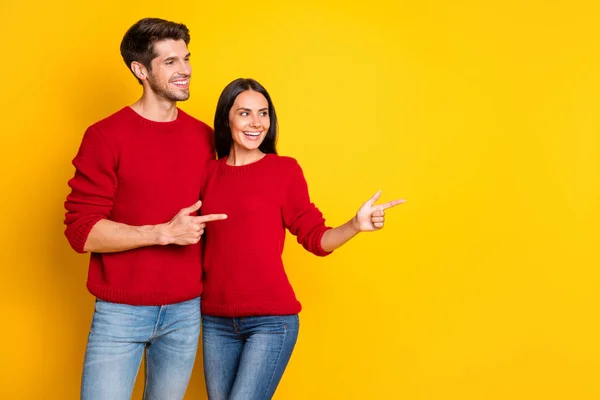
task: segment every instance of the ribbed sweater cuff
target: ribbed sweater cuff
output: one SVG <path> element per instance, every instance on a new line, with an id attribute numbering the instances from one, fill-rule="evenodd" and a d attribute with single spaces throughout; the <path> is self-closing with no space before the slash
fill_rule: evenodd
<path id="1" fill-rule="evenodd" d="M 326 256 L 332 253 L 334 251 L 326 251 L 323 249 L 321 244 L 324 233 L 333 228 L 328 226 L 323 226 L 325 227 L 322 227 L 319 233 L 314 235 L 312 239 L 314 243 L 311 243 L 311 249 L 314 249 L 313 254 L 322 257 Z"/>
<path id="2" fill-rule="evenodd" d="M 90 220 L 82 225 L 75 231 L 73 235 L 70 239 L 71 244 L 74 250 L 79 253 L 85 253 L 84 248 L 86 242 L 88 238 L 90 232 L 94 225 L 99 221 L 105 218 L 99 216 Z"/>

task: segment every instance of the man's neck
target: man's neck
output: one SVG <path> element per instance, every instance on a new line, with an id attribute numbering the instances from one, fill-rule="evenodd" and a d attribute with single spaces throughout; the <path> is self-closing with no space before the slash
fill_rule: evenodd
<path id="1" fill-rule="evenodd" d="M 177 118 L 178 112 L 176 105 L 177 103 L 168 99 L 160 98 L 158 96 L 151 94 L 146 93 L 137 101 L 131 105 L 131 108 L 143 117 L 149 120 L 159 122 L 168 122 L 173 121 Z"/>

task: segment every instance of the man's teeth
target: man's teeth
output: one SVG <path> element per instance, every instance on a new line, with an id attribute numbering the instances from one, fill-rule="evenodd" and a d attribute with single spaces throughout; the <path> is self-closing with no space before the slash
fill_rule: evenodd
<path id="1" fill-rule="evenodd" d="M 183 86 L 187 85 L 190 82 L 187 80 L 183 81 L 176 81 L 172 82 L 173 84 Z"/>
<path id="2" fill-rule="evenodd" d="M 260 134 L 260 132 L 244 132 L 245 135 L 252 136 L 259 136 Z"/>

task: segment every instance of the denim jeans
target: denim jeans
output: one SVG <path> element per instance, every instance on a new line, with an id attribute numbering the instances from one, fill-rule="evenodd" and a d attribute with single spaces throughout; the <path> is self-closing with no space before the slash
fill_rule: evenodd
<path id="1" fill-rule="evenodd" d="M 144 400 L 170 400 L 183 399 L 192 371 L 198 344 L 200 325 L 200 297 L 180 303 L 162 306 L 133 306 L 96 300 L 94 316 L 89 334 L 82 379 L 81 400 L 127 400 L 131 398 L 135 381 L 144 352 L 146 360 L 146 368 Z"/>
<path id="2" fill-rule="evenodd" d="M 240 318 L 227 318 L 202 315 L 204 371 L 209 400 L 264 400 L 271 399 L 281 378 L 290 358 L 298 336 L 299 324 L 298 315 L 244 317 Z"/>

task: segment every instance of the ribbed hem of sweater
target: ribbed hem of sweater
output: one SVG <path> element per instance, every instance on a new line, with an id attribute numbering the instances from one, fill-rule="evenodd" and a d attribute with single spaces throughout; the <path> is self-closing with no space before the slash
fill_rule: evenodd
<path id="1" fill-rule="evenodd" d="M 173 292 L 137 292 L 129 290 L 117 289 L 101 286 L 93 285 L 88 282 L 87 287 L 91 294 L 102 300 L 115 303 L 145 306 L 158 306 L 178 303 L 192 299 L 201 296 L 203 289 L 201 284 L 196 287 L 181 291 Z"/>
<path id="2" fill-rule="evenodd" d="M 224 305 L 206 302 L 204 298 L 201 305 L 202 313 L 210 316 L 227 317 L 243 317 L 269 315 L 291 315 L 299 313 L 302 309 L 301 304 L 297 301 L 289 304 L 273 303 L 249 304 Z"/>

